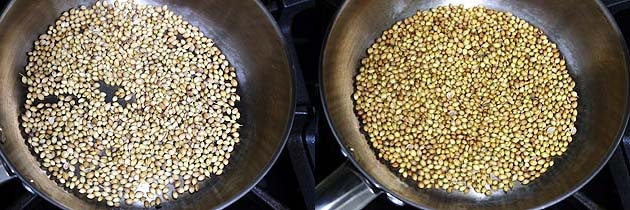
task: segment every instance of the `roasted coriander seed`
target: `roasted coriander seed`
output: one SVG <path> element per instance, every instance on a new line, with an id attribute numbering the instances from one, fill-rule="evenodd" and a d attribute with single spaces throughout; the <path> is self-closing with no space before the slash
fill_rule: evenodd
<path id="1" fill-rule="evenodd" d="M 419 11 L 413 16 L 396 23 L 382 34 L 367 51 L 367 56 L 361 60 L 353 95 L 355 110 L 368 140 L 378 158 L 390 165 L 395 173 L 422 188 L 442 189 L 446 191 L 476 192 L 488 195 L 497 190 L 509 191 L 516 182 L 527 184 L 539 177 L 554 164 L 554 158 L 563 155 L 577 130 L 574 126 L 577 117 L 578 95 L 574 90 L 575 84 L 568 72 L 565 60 L 555 44 L 539 29 L 509 13 L 479 7 L 445 6 L 425 11 Z"/>

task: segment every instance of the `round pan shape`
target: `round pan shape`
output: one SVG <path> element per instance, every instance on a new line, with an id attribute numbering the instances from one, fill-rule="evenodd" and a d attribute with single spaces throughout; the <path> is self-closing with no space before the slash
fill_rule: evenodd
<path id="1" fill-rule="evenodd" d="M 338 13 L 332 25 L 323 54 L 321 73 L 321 93 L 328 121 L 340 145 L 354 164 L 373 184 L 397 198 L 416 207 L 436 209 L 469 209 L 473 208 L 496 209 L 520 209 L 543 208 L 563 199 L 576 191 L 592 178 L 604 165 L 617 145 L 626 125 L 628 109 L 628 56 L 623 37 L 605 8 L 596 0 L 575 0 L 555 1 L 533 0 L 487 0 L 481 1 L 447 0 L 434 1 L 398 0 L 387 1 L 377 0 L 347 0 Z M 419 10 L 424 10 L 450 4 L 462 4 L 467 7 L 481 5 L 491 9 L 509 12 L 541 29 L 556 43 L 567 61 L 570 74 L 576 82 L 576 88 L 579 95 L 578 118 L 576 123 L 577 133 L 565 154 L 555 160 L 555 165 L 539 178 L 528 185 L 518 187 L 507 193 L 496 193 L 487 197 L 476 194 L 450 193 L 439 190 L 421 190 L 396 176 L 387 166 L 378 160 L 361 130 L 353 105 L 354 79 L 360 65 L 360 59 L 366 56 L 366 50 L 382 33 L 396 22 L 413 15 Z"/>
<path id="2" fill-rule="evenodd" d="M 164 5 L 200 29 L 205 35 L 214 40 L 236 70 L 239 86 L 237 92 L 242 97 L 238 105 L 241 115 L 240 143 L 236 147 L 228 166 L 220 176 L 213 176 L 194 194 L 180 197 L 177 201 L 162 202 L 162 209 L 196 209 L 223 208 L 236 200 L 252 188 L 265 174 L 277 158 L 285 143 L 293 118 L 295 100 L 293 76 L 283 36 L 272 18 L 257 0 L 224 1 L 220 0 L 195 1 L 191 0 L 140 0 L 135 3 L 159 6 Z M 9 166 L 22 180 L 26 185 L 49 201 L 63 208 L 74 209 L 106 209 L 105 205 L 68 192 L 48 177 L 30 151 L 20 131 L 19 118 L 25 99 L 25 87 L 20 82 L 20 75 L 27 63 L 27 56 L 39 34 L 46 32 L 47 28 L 66 10 L 84 5 L 89 6 L 94 4 L 96 0 L 70 0 L 66 1 L 46 0 L 17 0 L 9 3 L 6 9 L 0 18 L 0 87 L 0 124 L 4 143 L 0 144 L 0 151 Z"/>

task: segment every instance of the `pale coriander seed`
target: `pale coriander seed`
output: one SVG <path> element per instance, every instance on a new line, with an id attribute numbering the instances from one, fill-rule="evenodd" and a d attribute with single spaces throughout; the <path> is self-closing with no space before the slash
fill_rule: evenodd
<path id="1" fill-rule="evenodd" d="M 167 8 L 139 5 L 131 1 L 99 2 L 89 8 L 84 6 L 64 12 L 45 34 L 40 35 L 29 55 L 26 71 L 20 78 L 28 90 L 21 125 L 26 134 L 27 142 L 40 159 L 42 168 L 60 185 L 76 190 L 88 199 L 103 202 L 108 206 L 134 205 L 155 206 L 170 198 L 177 199 L 187 193 L 198 192 L 200 183 L 222 173 L 239 141 L 239 125 L 240 113 L 236 105 L 240 99 L 236 92 L 238 85 L 235 69 L 211 39 Z M 169 195 L 169 188 L 174 185 L 180 190 Z"/>

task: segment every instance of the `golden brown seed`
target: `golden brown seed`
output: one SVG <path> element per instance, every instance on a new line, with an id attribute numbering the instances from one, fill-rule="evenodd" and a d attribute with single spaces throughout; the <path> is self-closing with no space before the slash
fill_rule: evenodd
<path id="1" fill-rule="evenodd" d="M 418 188 L 432 188 L 467 192 L 471 189 L 478 193 L 489 195 L 494 191 L 512 189 L 514 180 L 526 184 L 534 180 L 552 166 L 554 158 L 563 154 L 577 131 L 574 124 L 577 117 L 578 93 L 574 90 L 575 84 L 570 75 L 566 63 L 557 46 L 539 29 L 511 14 L 481 7 L 446 6 L 424 11 L 419 11 L 414 15 L 398 22 L 384 32 L 367 51 L 367 55 L 360 62 L 353 95 L 354 107 L 366 136 L 376 155 L 394 168 L 393 172 L 404 179 L 417 183 Z"/>

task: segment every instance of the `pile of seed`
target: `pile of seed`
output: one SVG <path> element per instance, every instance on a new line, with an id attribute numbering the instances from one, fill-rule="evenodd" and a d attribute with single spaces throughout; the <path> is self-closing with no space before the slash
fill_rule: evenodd
<path id="1" fill-rule="evenodd" d="M 355 108 L 363 129 L 378 157 L 392 167 L 395 173 L 417 184 L 418 188 L 431 188 L 467 192 L 471 190 L 488 195 L 498 190 L 509 191 L 516 183 L 527 184 L 539 177 L 554 164 L 553 158 L 563 154 L 576 131 L 574 125 L 577 115 L 577 94 L 574 90 L 575 84 L 568 72 L 565 61 L 555 44 L 550 41 L 541 30 L 510 14 L 480 7 L 446 6 L 418 12 L 413 16 L 398 22 L 391 28 L 385 31 L 367 51 L 368 55 L 363 59 L 356 79 Z"/>
<path id="2" fill-rule="evenodd" d="M 28 89 L 21 123 L 28 143 L 37 155 L 49 176 L 60 184 L 90 199 L 105 202 L 108 206 L 133 205 L 155 206 L 166 200 L 176 199 L 185 193 L 196 193 L 203 181 L 214 175 L 221 175 L 239 139 L 239 112 L 235 105 L 240 99 L 236 92 L 237 84 L 235 69 L 231 66 L 212 40 L 206 37 L 195 27 L 164 7 L 137 5 L 132 2 L 98 2 L 90 8 L 83 7 L 65 12 L 35 43 L 33 50 L 28 53 L 28 64 L 22 80 Z"/>

